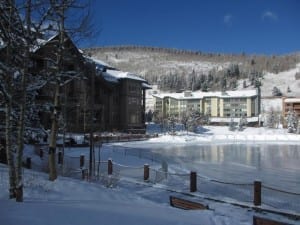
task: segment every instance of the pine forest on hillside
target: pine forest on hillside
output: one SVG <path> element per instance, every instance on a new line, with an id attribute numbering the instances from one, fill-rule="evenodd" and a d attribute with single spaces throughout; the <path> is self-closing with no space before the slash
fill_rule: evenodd
<path id="1" fill-rule="evenodd" d="M 280 72 L 295 68 L 296 64 L 300 62 L 300 53 L 284 55 L 274 55 L 270 56 L 264 55 L 230 54 L 205 53 L 192 51 L 173 49 L 151 47 L 129 46 L 117 46 L 115 47 L 104 47 L 85 49 L 86 52 L 96 58 L 102 60 L 112 66 L 125 71 L 129 71 L 137 74 L 148 80 L 149 84 L 157 84 L 161 90 L 174 92 L 178 91 L 187 90 L 197 91 L 232 90 L 236 89 L 239 80 L 243 80 L 243 88 L 260 86 L 264 75 L 267 72 L 277 74 Z M 295 77 L 299 76 L 298 72 Z"/>

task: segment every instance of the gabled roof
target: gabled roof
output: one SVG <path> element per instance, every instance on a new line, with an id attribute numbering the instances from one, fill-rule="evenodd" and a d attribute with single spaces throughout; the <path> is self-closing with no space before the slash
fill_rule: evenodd
<path id="1" fill-rule="evenodd" d="M 50 42 L 58 36 L 58 34 L 57 34 L 55 35 L 54 35 L 48 39 L 47 40 L 43 39 L 39 39 L 35 40 L 37 41 L 36 45 L 31 48 L 30 50 L 33 54 L 34 53 L 39 50 L 39 49 L 45 45 Z"/>
<path id="2" fill-rule="evenodd" d="M 69 53 L 68 58 L 64 57 L 63 56 L 63 61 L 70 60 L 68 61 L 72 63 L 75 58 L 80 61 L 81 65 L 83 65 L 84 61 L 83 55 L 81 51 L 77 47 L 69 36 L 66 32 L 63 32 L 63 36 L 64 40 L 63 39 L 64 48 L 67 50 L 65 55 Z M 40 52 L 40 51 L 44 54 L 42 49 L 46 49 L 45 55 L 46 54 L 50 53 L 47 51 L 53 52 L 57 51 L 56 47 L 57 43 L 58 42 L 60 37 L 59 34 L 55 34 L 47 40 L 39 39 L 37 39 L 37 46 L 31 49 L 33 55 L 39 56 Z M 78 63 L 78 62 L 79 61 L 73 63 L 79 64 Z M 46 48 L 51 47 L 48 49 Z"/>
<path id="3" fill-rule="evenodd" d="M 35 46 L 30 50 L 34 53 L 36 52 L 46 45 L 54 41 L 52 40 L 59 39 L 59 33 L 58 33 L 56 34 L 55 34 L 46 40 L 44 39 L 37 39 L 36 46 Z M 64 43 L 68 42 L 69 41 L 74 48 L 75 49 L 77 50 L 78 54 L 80 54 L 82 58 L 83 55 L 81 50 L 79 50 L 72 40 L 66 32 L 63 32 L 64 38 Z"/>

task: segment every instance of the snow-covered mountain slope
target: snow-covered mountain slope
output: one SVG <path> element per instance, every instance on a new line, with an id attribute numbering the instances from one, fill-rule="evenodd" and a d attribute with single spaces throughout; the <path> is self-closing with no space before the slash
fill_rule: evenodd
<path id="1" fill-rule="evenodd" d="M 94 58 L 101 60 L 112 66 L 124 71 L 128 71 L 144 77 L 151 84 L 164 84 L 175 81 L 169 78 L 173 76 L 180 77 L 185 77 L 179 81 L 185 86 L 180 89 L 191 89 L 191 74 L 194 74 L 198 77 L 192 79 L 199 79 L 202 74 L 206 76 L 211 73 L 214 77 L 211 86 L 220 81 L 231 65 L 238 65 L 240 75 L 235 77 L 240 78 L 238 89 L 243 89 L 243 81 L 246 80 L 248 88 L 253 88 L 250 84 L 249 77 L 251 73 L 256 72 L 264 74 L 262 81 L 262 96 L 272 96 L 272 90 L 274 86 L 278 87 L 283 95 L 295 96 L 299 96 L 300 92 L 300 80 L 296 80 L 295 75 L 300 73 L 300 53 L 278 56 L 251 55 L 239 54 L 234 55 L 230 54 L 214 54 L 171 49 L 155 48 L 147 47 L 123 46 L 119 47 L 110 47 L 87 49 L 83 50 Z M 227 85 L 229 85 L 231 78 L 231 74 L 227 79 Z M 211 90 L 215 90 L 220 87 L 216 84 Z M 163 77 L 168 77 L 167 82 Z M 287 92 L 288 86 L 291 92 Z"/>
<path id="2" fill-rule="evenodd" d="M 300 82 L 299 78 L 297 81 L 295 74 L 296 76 L 296 73 L 300 73 L 300 63 L 298 63 L 295 68 L 285 71 L 276 74 L 268 72 L 265 75 L 263 81 L 262 79 L 263 85 L 262 92 L 262 96 L 271 96 L 273 87 L 276 87 L 280 89 L 283 95 L 288 96 L 300 96 Z M 288 87 L 290 90 L 290 92 L 288 92 Z"/>
<path id="3" fill-rule="evenodd" d="M 164 51 L 157 49 L 150 50 L 136 49 L 133 48 L 118 50 L 118 48 L 105 48 L 101 49 L 90 50 L 94 58 L 102 60 L 113 66 L 125 71 L 128 71 L 136 73 L 142 76 L 153 75 L 162 75 L 176 72 L 178 74 L 189 73 L 193 70 L 197 73 L 202 73 L 207 74 L 211 69 L 221 70 L 228 67 L 231 64 L 225 60 L 221 60 L 218 62 L 208 57 L 201 57 L 201 61 L 199 58 L 201 56 L 196 55 L 192 55 L 176 53 L 172 52 Z"/>

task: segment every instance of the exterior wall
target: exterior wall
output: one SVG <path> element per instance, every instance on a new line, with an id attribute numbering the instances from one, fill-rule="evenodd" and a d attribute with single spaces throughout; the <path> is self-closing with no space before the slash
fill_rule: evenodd
<path id="1" fill-rule="evenodd" d="M 247 98 L 247 117 L 251 117 L 252 111 L 252 103 L 251 98 Z"/>
<path id="2" fill-rule="evenodd" d="M 145 125 L 143 121 L 143 116 L 142 114 L 144 113 L 142 105 L 142 84 L 141 82 L 137 80 L 127 79 L 122 79 L 120 82 L 119 90 L 120 90 L 119 94 L 120 98 L 120 105 L 119 109 L 120 121 L 121 130 L 127 131 L 134 132 L 137 130 L 140 130 L 145 129 Z"/>
<path id="3" fill-rule="evenodd" d="M 60 103 L 61 107 L 60 112 L 63 119 L 60 129 L 63 125 L 67 131 L 72 131 L 76 132 L 84 130 L 87 125 L 88 127 L 87 121 L 85 118 L 87 110 L 85 101 L 86 99 L 84 93 L 88 90 L 86 80 L 80 79 L 74 79 L 69 82 L 65 82 L 65 84 L 60 87 Z M 36 51 L 35 54 L 31 55 L 32 64 L 31 73 L 38 76 L 46 71 L 53 71 L 53 61 L 56 61 L 56 44 L 49 42 L 41 48 Z M 55 83 L 48 82 L 47 84 L 39 89 L 35 100 L 37 105 L 44 109 L 39 112 L 40 122 L 45 129 L 50 129 L 52 121 L 51 116 L 51 109 L 45 110 L 45 108 L 49 108 L 49 103 L 54 103 L 55 87 Z M 68 48 L 69 52 L 65 53 L 69 56 L 64 58 L 62 71 L 72 71 L 74 74 L 79 73 L 86 73 L 82 56 L 76 53 L 77 49 L 69 40 L 65 44 Z M 66 78 L 62 82 L 68 80 Z"/>
<path id="4" fill-rule="evenodd" d="M 228 117 L 227 118 L 234 116 L 232 117 L 240 117 L 246 115 L 249 108 L 249 107 L 247 104 L 247 98 L 241 97 L 243 98 L 236 97 L 234 98 L 225 98 L 224 101 L 224 109 L 223 107 L 224 113 L 224 117 Z"/>
<path id="5" fill-rule="evenodd" d="M 221 98 L 219 101 L 220 113 L 220 117 L 224 117 L 224 100 Z"/>
<path id="6" fill-rule="evenodd" d="M 169 103 L 168 98 L 164 98 L 162 102 L 162 117 L 165 118 L 168 116 L 169 112 Z"/>
<path id="7" fill-rule="evenodd" d="M 203 99 L 199 99 L 199 109 L 200 113 L 204 113 L 204 103 Z"/>
<path id="8" fill-rule="evenodd" d="M 181 117 L 186 113 L 187 107 L 187 100 L 179 100 L 178 104 L 179 104 L 178 108 L 179 106 L 179 118 L 183 118 Z"/>
<path id="9" fill-rule="evenodd" d="M 207 115 L 211 116 L 211 98 L 209 97 L 207 97 L 203 99 L 203 107 L 204 105 L 203 112 L 205 114 L 209 114 Z"/>
<path id="10" fill-rule="evenodd" d="M 294 98 L 296 99 L 290 98 L 285 98 L 282 100 L 283 116 L 286 117 L 287 115 L 289 110 L 295 111 L 298 116 L 300 116 L 300 98 Z"/>
<path id="11" fill-rule="evenodd" d="M 289 111 L 294 112 L 295 112 L 298 118 L 299 118 L 300 114 L 300 98 L 283 98 L 282 101 L 282 114 L 283 118 L 286 118 L 283 121 L 283 126 L 286 127 L 287 125 L 286 120 Z"/>
<path id="12" fill-rule="evenodd" d="M 200 99 L 189 99 L 191 100 L 186 100 L 187 108 L 187 110 L 195 110 L 200 111 Z"/>
<path id="13" fill-rule="evenodd" d="M 179 106 L 179 101 L 175 99 L 171 98 L 169 98 L 169 116 L 178 116 L 179 114 L 179 109 L 178 104 Z"/>
<path id="14" fill-rule="evenodd" d="M 156 97 L 154 97 L 155 104 L 154 105 L 154 112 L 158 112 L 156 113 L 161 114 L 162 117 L 163 115 L 163 99 Z"/>
<path id="15" fill-rule="evenodd" d="M 118 79 L 119 83 L 111 82 L 104 79 L 101 74 L 96 74 L 96 68 L 94 62 L 86 59 L 73 43 L 71 39 L 66 36 L 64 56 L 61 70 L 74 72 L 76 79 L 71 80 L 69 77 L 62 81 L 64 84 L 60 89 L 60 98 L 61 114 L 63 118 L 63 125 L 67 131 L 74 132 L 87 132 L 92 129 L 95 131 L 108 131 L 126 129 L 145 129 L 144 118 L 143 92 L 144 94 L 147 87 L 142 87 L 143 80 L 127 79 Z M 44 75 L 45 71 L 54 73 L 55 65 L 52 63 L 57 61 L 57 42 L 58 36 L 43 45 L 31 55 L 32 65 L 30 72 L 34 75 Z M 55 85 L 49 82 L 39 89 L 35 100 L 37 105 L 43 110 L 38 111 L 39 121 L 47 130 L 51 127 L 51 106 L 54 99 Z M 84 76 L 84 80 L 79 78 Z M 45 107 L 48 111 L 46 113 Z"/>
<path id="16" fill-rule="evenodd" d="M 219 107 L 219 103 L 218 105 L 219 99 L 215 97 L 213 98 L 211 98 L 211 115 L 212 117 L 216 117 L 220 115 L 218 115 Z"/>

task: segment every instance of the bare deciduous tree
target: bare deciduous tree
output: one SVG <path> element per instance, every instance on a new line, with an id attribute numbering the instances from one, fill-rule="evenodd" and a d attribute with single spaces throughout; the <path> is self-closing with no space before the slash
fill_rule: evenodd
<path id="1" fill-rule="evenodd" d="M 54 68 L 55 68 L 54 74 L 55 80 L 55 93 L 53 109 L 52 116 L 52 122 L 50 139 L 49 148 L 49 180 L 55 180 L 57 177 L 55 158 L 56 146 L 56 140 L 58 129 L 58 120 L 60 113 L 61 105 L 60 100 L 61 86 L 63 86 L 66 74 L 69 72 L 65 70 L 63 63 L 65 59 L 65 52 L 69 50 L 65 45 L 65 39 L 67 35 L 79 41 L 83 37 L 91 37 L 94 31 L 90 20 L 91 16 L 89 10 L 89 1 L 69 0 L 50 0 L 50 8 L 53 9 L 53 12 L 49 19 L 49 23 L 53 24 L 52 26 L 54 31 L 59 35 L 57 46 L 57 50 L 55 64 Z"/>

